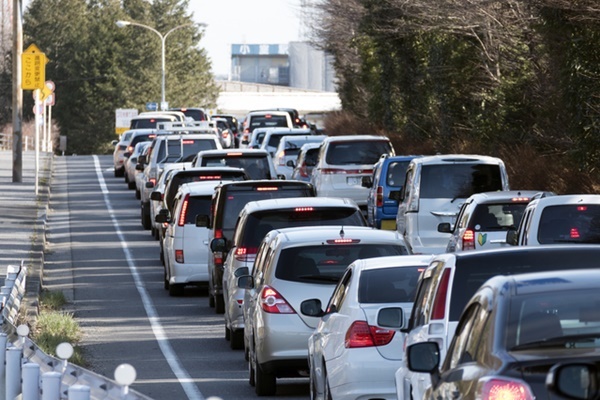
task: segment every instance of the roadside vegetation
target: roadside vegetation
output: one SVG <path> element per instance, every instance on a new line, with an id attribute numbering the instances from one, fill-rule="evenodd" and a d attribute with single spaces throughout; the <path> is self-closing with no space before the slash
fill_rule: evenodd
<path id="1" fill-rule="evenodd" d="M 74 349 L 73 356 L 67 361 L 86 368 L 87 364 L 81 349 L 77 344 L 81 338 L 81 331 L 79 326 L 72 314 L 62 310 L 67 302 L 62 292 L 43 291 L 40 296 L 40 310 L 33 330 L 32 340 L 47 354 L 56 356 L 56 347 L 61 343 L 66 342 L 72 345 Z"/>

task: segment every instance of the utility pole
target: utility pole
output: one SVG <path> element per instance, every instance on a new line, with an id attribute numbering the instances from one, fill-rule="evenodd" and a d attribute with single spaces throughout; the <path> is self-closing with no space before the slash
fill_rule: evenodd
<path id="1" fill-rule="evenodd" d="M 22 18 L 22 9 L 21 0 L 13 0 L 13 48 L 12 93 L 12 114 L 13 138 L 12 142 L 13 154 L 13 182 L 22 182 L 22 115 L 23 93 L 21 87 L 21 61 L 23 45 Z"/>

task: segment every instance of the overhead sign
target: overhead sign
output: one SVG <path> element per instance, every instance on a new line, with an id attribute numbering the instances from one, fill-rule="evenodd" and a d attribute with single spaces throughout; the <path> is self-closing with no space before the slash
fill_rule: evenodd
<path id="1" fill-rule="evenodd" d="M 35 44 L 31 44 L 22 54 L 22 80 L 21 85 L 23 90 L 30 90 L 43 89 L 45 81 L 45 66 L 48 60 L 45 55 Z"/>
<path id="2" fill-rule="evenodd" d="M 259 55 L 288 55 L 289 44 L 231 44 L 231 54 L 240 56 Z"/>
<path id="3" fill-rule="evenodd" d="M 116 119 L 116 134 L 121 134 L 125 132 L 125 131 L 129 129 L 131 123 L 131 119 L 138 115 L 138 109 L 116 109 L 115 115 Z"/>
<path id="4" fill-rule="evenodd" d="M 158 103 L 156 102 L 147 102 L 145 106 L 147 111 L 157 111 L 158 107 Z"/>

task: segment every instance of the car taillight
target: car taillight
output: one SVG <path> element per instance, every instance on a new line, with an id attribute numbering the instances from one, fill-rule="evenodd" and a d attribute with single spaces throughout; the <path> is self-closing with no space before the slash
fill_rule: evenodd
<path id="1" fill-rule="evenodd" d="M 133 152 L 133 146 L 128 146 L 126 149 L 127 152 Z"/>
<path id="2" fill-rule="evenodd" d="M 156 184 L 157 179 L 155 178 L 150 178 L 149 181 L 152 185 L 154 187 Z"/>
<path id="3" fill-rule="evenodd" d="M 535 398 L 529 386 L 526 382 L 519 380 L 500 377 L 481 379 L 478 383 L 478 390 L 479 396 L 476 398 L 483 400 L 534 400 Z"/>
<path id="4" fill-rule="evenodd" d="M 255 190 L 258 191 L 277 191 L 280 189 L 277 187 L 256 187 Z"/>
<path id="5" fill-rule="evenodd" d="M 175 259 L 177 263 L 184 263 L 184 254 L 182 249 L 176 249 L 175 252 Z"/>
<path id="6" fill-rule="evenodd" d="M 257 252 L 258 248 L 237 247 L 234 254 L 236 260 L 244 262 L 250 261 L 250 259 L 254 258 Z"/>
<path id="7" fill-rule="evenodd" d="M 221 266 L 223 263 L 223 252 L 213 252 L 213 260 L 215 265 Z M 216 239 L 223 238 L 223 234 L 221 229 L 216 229 L 214 233 L 214 238 Z"/>
<path id="8" fill-rule="evenodd" d="M 299 169 L 299 173 L 301 177 L 307 178 L 309 177 L 308 172 L 306 165 L 306 164 L 303 163 L 301 167 Z"/>
<path id="9" fill-rule="evenodd" d="M 431 319 L 443 319 L 445 315 L 446 302 L 449 283 L 450 273 L 450 269 L 446 268 L 443 273 L 439 284 L 433 305 Z"/>
<path id="10" fill-rule="evenodd" d="M 314 207 L 296 207 L 294 210 L 294 212 L 310 212 L 314 211 Z"/>
<path id="11" fill-rule="evenodd" d="M 394 337 L 395 331 L 375 326 L 369 326 L 366 321 L 354 321 L 346 333 L 345 342 L 345 348 L 355 348 L 381 346 L 389 344 Z"/>
<path id="12" fill-rule="evenodd" d="M 473 230 L 472 229 L 468 229 L 463 233 L 462 242 L 462 249 L 465 250 L 475 250 L 475 234 Z"/>
<path id="13" fill-rule="evenodd" d="M 281 314 L 294 314 L 296 313 L 286 300 L 274 289 L 267 285 L 263 287 L 260 296 L 260 303 L 263 310 L 268 313 Z"/>
<path id="14" fill-rule="evenodd" d="M 187 193 L 182 204 L 181 210 L 178 221 L 178 226 L 184 226 L 188 210 L 189 203 L 189 199 L 190 195 L 188 194 Z"/>
<path id="15" fill-rule="evenodd" d="M 330 175 L 343 174 L 347 174 L 347 171 L 343 169 L 331 168 L 324 168 L 320 170 L 323 175 Z"/>
<path id="16" fill-rule="evenodd" d="M 383 187 L 379 186 L 377 187 L 376 196 L 376 207 L 383 207 Z"/>
<path id="17" fill-rule="evenodd" d="M 214 234 L 214 238 L 222 238 L 223 236 L 223 231 L 220 229 L 216 229 Z"/>
<path id="18" fill-rule="evenodd" d="M 340 238 L 338 239 L 333 239 L 327 240 L 325 241 L 329 244 L 355 244 L 360 243 L 360 239 L 350 239 Z"/>

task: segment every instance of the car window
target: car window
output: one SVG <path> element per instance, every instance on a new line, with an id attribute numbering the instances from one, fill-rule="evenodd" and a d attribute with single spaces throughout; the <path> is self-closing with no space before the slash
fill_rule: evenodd
<path id="1" fill-rule="evenodd" d="M 183 215 L 180 214 L 178 223 L 181 225 L 181 221 L 185 224 L 195 224 L 197 214 L 198 215 L 209 215 L 210 213 L 211 196 L 193 196 L 188 198 L 187 208 L 182 208 L 181 212 Z"/>
<path id="2" fill-rule="evenodd" d="M 543 244 L 566 243 L 600 243 L 600 205 L 570 204 L 564 204 L 544 207 L 540 216 L 538 232 L 538 243 Z"/>
<path id="3" fill-rule="evenodd" d="M 250 125 L 249 123 L 250 130 L 263 127 L 288 127 L 288 121 L 286 116 L 281 116 L 277 115 L 267 114 L 268 115 L 254 116 L 250 116 Z"/>
<path id="4" fill-rule="evenodd" d="M 399 187 L 403 185 L 406 177 L 406 172 L 410 161 L 397 161 L 399 162 L 394 161 L 389 163 L 386 175 L 386 184 L 389 186 Z"/>
<path id="5" fill-rule="evenodd" d="M 186 161 L 191 161 L 190 157 L 195 157 L 199 151 L 217 149 L 217 145 L 216 140 L 201 138 L 203 139 L 195 138 L 185 138 L 181 141 L 180 139 L 171 139 L 163 141 L 158 151 L 157 158 L 158 162 L 162 163 L 167 162 L 174 162 L 182 158 Z M 166 141 L 168 145 L 168 152 L 166 151 L 167 146 L 163 144 Z M 181 152 L 183 148 L 183 156 Z"/>
<path id="6" fill-rule="evenodd" d="M 361 303 L 382 303 L 411 302 L 414 300 L 415 292 L 420 272 L 423 268 L 416 266 L 412 267 L 384 268 L 363 271 L 359 279 L 358 301 Z"/>
<path id="7" fill-rule="evenodd" d="M 456 368 L 458 365 L 475 361 L 475 355 L 481 336 L 474 334 L 475 326 L 484 323 L 487 317 L 487 312 L 484 311 L 478 303 L 474 303 L 465 311 L 458 325 L 454 336 L 449 348 L 444 364 L 443 370 Z"/>
<path id="8" fill-rule="evenodd" d="M 375 164 L 382 154 L 394 154 L 390 142 L 379 140 L 366 140 L 360 141 L 351 141 L 331 142 L 328 147 L 325 159 L 326 163 L 332 165 L 354 165 Z"/>
<path id="9" fill-rule="evenodd" d="M 510 202 L 511 203 L 494 203 L 480 204 L 476 207 L 469 224 L 469 228 L 485 231 L 496 231 L 503 230 L 505 231 L 512 227 L 518 226 L 522 217 L 527 204 Z"/>
<path id="10" fill-rule="evenodd" d="M 392 244 L 346 244 L 342 245 L 336 244 L 299 247 L 293 247 L 282 250 L 277 262 L 275 276 L 279 279 L 297 282 L 306 282 L 328 284 L 337 283 L 342 276 L 347 266 L 356 259 L 362 258 L 360 254 L 365 251 L 375 252 L 382 256 L 390 256 L 407 254 L 406 248 L 402 245 Z"/>
<path id="11" fill-rule="evenodd" d="M 171 118 L 143 118 L 139 119 L 131 119 L 130 129 L 155 129 L 158 123 L 163 122 L 170 122 L 174 120 Z"/>
<path id="12" fill-rule="evenodd" d="M 435 164 L 435 165 L 422 165 L 420 188 L 420 198 L 466 198 L 476 193 L 502 190 L 502 180 L 500 166 L 496 164 Z"/>
<path id="13" fill-rule="evenodd" d="M 339 311 L 341 308 L 348 292 L 349 287 L 353 276 L 353 270 L 348 268 L 338 283 L 330 299 L 329 303 L 326 308 L 326 312 L 331 312 L 334 310 Z"/>
<path id="14" fill-rule="evenodd" d="M 267 155 L 255 156 L 235 156 L 219 155 L 217 156 L 203 156 L 201 160 L 201 166 L 218 167 L 226 166 L 238 168 L 243 168 L 253 180 L 267 179 L 271 179 L 270 168 Z"/>

